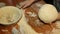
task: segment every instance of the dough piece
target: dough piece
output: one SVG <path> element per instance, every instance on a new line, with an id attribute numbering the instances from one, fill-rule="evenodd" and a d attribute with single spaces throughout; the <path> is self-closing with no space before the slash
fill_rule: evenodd
<path id="1" fill-rule="evenodd" d="M 56 20 L 58 15 L 58 13 L 56 9 L 53 5 L 47 4 L 46 4 L 42 6 L 39 10 L 38 14 L 40 19 L 46 23 L 50 23 Z"/>

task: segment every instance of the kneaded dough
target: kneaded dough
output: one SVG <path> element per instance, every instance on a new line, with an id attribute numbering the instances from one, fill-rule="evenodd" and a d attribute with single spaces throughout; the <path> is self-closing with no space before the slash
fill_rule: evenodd
<path id="1" fill-rule="evenodd" d="M 42 6 L 39 10 L 38 15 L 40 19 L 46 23 L 50 23 L 57 19 L 58 14 L 57 10 L 53 5 L 49 4 L 46 4 Z"/>

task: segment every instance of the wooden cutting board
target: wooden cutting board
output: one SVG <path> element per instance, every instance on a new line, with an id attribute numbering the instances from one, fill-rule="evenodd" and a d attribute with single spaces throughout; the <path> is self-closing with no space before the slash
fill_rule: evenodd
<path id="1" fill-rule="evenodd" d="M 55 23 L 50 24 L 46 24 L 41 21 L 38 16 L 39 7 L 37 6 L 38 5 L 40 4 L 40 7 L 46 3 L 44 1 L 40 1 L 39 3 L 38 1 L 37 5 L 36 5 L 36 4 L 34 4 L 30 7 L 25 10 L 25 16 L 29 25 L 33 28 L 32 29 L 38 33 L 42 33 L 46 34 L 46 32 L 49 32 L 50 33 L 53 29 L 55 27 Z"/>

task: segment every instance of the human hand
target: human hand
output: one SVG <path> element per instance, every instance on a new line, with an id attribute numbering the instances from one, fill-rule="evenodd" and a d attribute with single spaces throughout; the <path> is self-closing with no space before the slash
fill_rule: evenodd
<path id="1" fill-rule="evenodd" d="M 19 7 L 24 8 L 25 8 L 31 5 L 35 0 L 29 0 L 25 1 L 19 4 L 21 4 L 21 6 Z"/>

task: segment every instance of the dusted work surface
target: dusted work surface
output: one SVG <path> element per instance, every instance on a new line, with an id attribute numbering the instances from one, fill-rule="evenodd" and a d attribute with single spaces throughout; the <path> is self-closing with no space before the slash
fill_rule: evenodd
<path id="1" fill-rule="evenodd" d="M 56 31 L 60 31 L 60 29 L 57 29 L 56 26 L 55 22 L 51 23 L 53 24 L 43 24 L 40 19 L 39 20 L 37 13 L 38 15 L 38 9 L 44 4 L 46 3 L 42 1 L 43 3 L 40 2 L 40 4 L 38 3 L 35 4 L 30 7 L 25 9 L 25 12 L 22 13 L 24 13 L 22 18 L 20 22 L 19 21 L 20 25 L 19 23 L 20 27 L 20 30 L 21 34 L 55 34 L 55 31 L 57 33 Z M 58 19 L 60 18 L 59 16 Z M 40 7 L 39 8 L 39 6 L 40 6 Z M 55 28 L 56 28 L 56 29 L 55 30 Z M 58 33 L 58 34 L 59 34 L 60 33 Z"/>
<path id="2" fill-rule="evenodd" d="M 40 8 L 34 7 L 35 5 L 32 7 L 26 9 L 25 16 L 27 19 L 29 26 L 31 26 L 32 29 L 38 34 L 42 33 L 42 34 L 49 34 L 53 29 L 55 27 L 54 23 L 51 24 L 45 24 L 41 22 L 38 16 L 38 10 Z M 41 5 L 42 6 L 42 5 Z M 34 7 L 34 8 L 33 7 Z M 36 8 L 37 8 L 37 9 Z"/>

